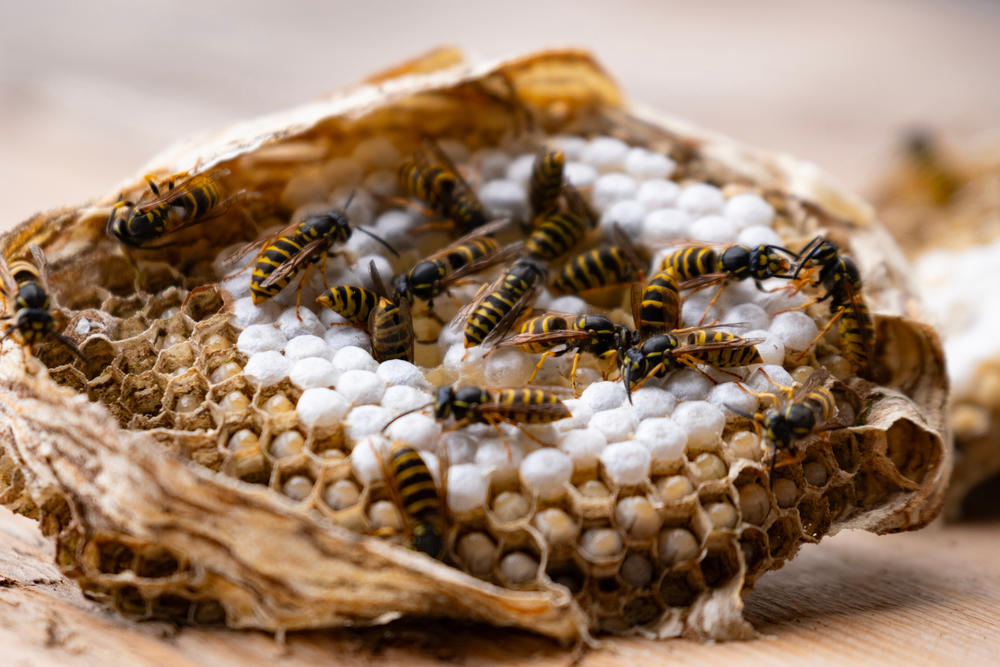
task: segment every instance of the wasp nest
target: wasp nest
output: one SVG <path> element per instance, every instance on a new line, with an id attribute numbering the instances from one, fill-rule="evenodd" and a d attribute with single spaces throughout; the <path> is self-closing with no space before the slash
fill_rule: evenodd
<path id="1" fill-rule="evenodd" d="M 952 387 L 952 419 L 957 457 L 945 509 L 946 517 L 957 518 L 962 512 L 963 499 L 980 483 L 1000 474 L 1000 346 L 996 340 L 997 310 L 985 305 L 977 286 L 1000 284 L 1000 150 L 995 146 L 970 156 L 951 150 L 932 135 L 919 133 L 909 137 L 902 161 L 880 186 L 876 201 L 880 212 L 914 266 L 913 277 L 921 291 L 929 318 L 941 330 L 948 362 L 948 372 Z"/>
<path id="2" fill-rule="evenodd" d="M 37 359 L 8 344 L 2 353 L 2 503 L 38 520 L 57 545 L 57 562 L 84 590 L 127 616 L 278 630 L 385 622 L 405 614 L 477 619 L 566 639 L 602 632 L 734 639 L 752 633 L 741 617 L 741 595 L 764 572 L 778 568 L 805 544 L 848 526 L 885 533 L 922 527 L 938 513 L 951 460 L 942 414 L 946 396 L 940 348 L 932 331 L 908 318 L 914 300 L 888 235 L 873 223 L 866 207 L 832 188 L 809 165 L 762 153 L 647 112 L 625 110 L 615 85 L 585 53 L 550 52 L 488 67 L 467 68 L 443 54 L 403 66 L 347 93 L 178 147 L 151 165 L 157 180 L 188 169 L 223 174 L 226 192 L 242 192 L 239 206 L 181 232 L 175 245 L 132 252 L 141 271 L 142 291 L 119 244 L 104 233 L 110 207 L 120 195 L 146 197 L 147 183 L 131 181 L 90 205 L 38 216 L 4 237 L 4 256 L 21 257 L 35 243 L 49 256 L 53 290 L 67 313 L 64 331 L 86 357 L 77 359 L 63 344 L 36 344 Z M 644 250 L 692 240 L 717 246 L 771 244 L 798 250 L 820 233 L 858 261 L 875 316 L 870 380 L 855 376 L 841 352 L 836 326 L 811 350 L 809 344 L 830 316 L 825 304 L 795 310 L 815 293 L 778 289 L 788 282 L 731 282 L 712 304 L 712 290 L 684 292 L 683 326 L 713 318 L 758 344 L 750 368 L 681 370 L 628 393 L 597 359 L 585 354 L 576 373 L 581 395 L 562 401 L 572 415 L 549 424 L 452 427 L 424 410 L 436 385 L 523 386 L 538 357 L 515 348 L 465 349 L 455 332 L 442 325 L 502 264 L 414 311 L 414 361 L 376 359 L 367 332 L 314 304 L 325 284 L 369 285 L 368 265 L 390 277 L 450 240 L 440 229 L 416 230 L 428 220 L 397 201 L 397 164 L 430 140 L 452 157 L 493 217 L 525 216 L 533 157 L 541 145 L 564 151 L 567 177 L 600 217 L 579 250 L 624 233 Z M 354 233 L 304 287 L 296 310 L 296 281 L 275 298 L 256 304 L 232 249 L 315 213 L 344 207 L 352 225 L 368 228 L 401 251 L 397 259 L 367 235 Z M 802 439 L 769 477 L 772 448 L 743 416 L 767 408 L 757 394 L 805 382 L 817 372 L 831 397 L 834 429 Z M 384 477 L 392 440 L 419 450 L 445 500 L 442 561 L 408 549 L 407 519 Z M 560 295 L 540 289 L 534 307 L 548 311 L 597 313 L 631 326 L 625 287 L 602 295 Z M 537 381 L 569 387 L 567 355 L 543 364 Z"/>

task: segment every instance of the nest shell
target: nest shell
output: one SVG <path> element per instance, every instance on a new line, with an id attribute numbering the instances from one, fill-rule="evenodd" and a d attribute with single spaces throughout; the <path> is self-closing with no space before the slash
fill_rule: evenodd
<path id="1" fill-rule="evenodd" d="M 154 438 L 155 430 L 123 429 L 111 405 L 88 402 L 101 395 L 84 372 L 64 370 L 58 385 L 41 362 L 8 345 L 0 356 L 0 409 L 5 417 L 0 442 L 0 503 L 40 520 L 44 533 L 55 538 L 57 564 L 91 596 L 108 601 L 125 614 L 278 631 L 306 628 L 383 623 L 403 615 L 454 617 L 525 628 L 563 640 L 589 636 L 594 619 L 563 586 L 542 583 L 530 590 L 512 590 L 487 583 L 415 552 L 343 529 L 265 488 L 241 483 L 201 465 L 184 439 Z M 913 319 L 916 302 L 900 252 L 864 203 L 837 190 L 813 165 L 748 147 L 642 108 L 626 109 L 616 85 L 586 52 L 553 51 L 488 65 L 468 66 L 447 49 L 389 70 L 346 92 L 180 144 L 152 161 L 142 172 L 162 175 L 223 165 L 264 193 L 293 169 L 367 136 L 382 135 L 413 145 L 421 135 L 458 137 L 487 146 L 512 133 L 511 109 L 489 102 L 511 85 L 543 131 L 554 133 L 609 133 L 672 154 L 689 177 L 721 184 L 741 184 L 765 193 L 803 239 L 822 230 L 848 250 L 861 267 L 877 322 L 880 385 L 852 379 L 850 389 L 861 398 L 865 422 L 847 429 L 856 460 L 846 462 L 838 510 L 810 534 L 798 517 L 789 553 L 766 560 L 752 572 L 734 534 L 726 539 L 734 577 L 697 599 L 684 613 L 666 613 L 640 630 L 653 636 L 748 637 L 753 631 L 741 618 L 741 594 L 764 570 L 779 567 L 799 544 L 849 526 L 882 533 L 921 528 L 938 514 L 951 467 L 951 448 L 946 426 L 946 381 L 940 344 L 932 329 Z M 35 216 L 1 239 L 5 257 L 23 256 L 29 243 L 39 244 L 48 255 L 56 286 L 84 285 L 70 295 L 64 286 L 59 294 L 93 321 L 125 321 L 129 312 L 145 307 L 130 295 L 131 274 L 103 227 L 110 207 L 121 192 L 139 192 L 145 183 L 137 176 L 88 204 Z M 152 286 L 210 283 L 207 249 L 232 240 L 225 225 L 198 225 L 182 251 L 166 250 L 163 264 L 148 270 Z M 227 316 L 221 294 L 209 286 L 185 306 L 185 333 L 195 339 L 225 329 Z M 151 364 L 152 348 L 132 349 L 80 340 L 100 363 Z M 639 631 L 626 612 L 617 626 L 599 626 L 622 632 Z M 733 468 L 728 483 L 757 472 Z M 829 510 L 831 498 L 817 500 Z"/>

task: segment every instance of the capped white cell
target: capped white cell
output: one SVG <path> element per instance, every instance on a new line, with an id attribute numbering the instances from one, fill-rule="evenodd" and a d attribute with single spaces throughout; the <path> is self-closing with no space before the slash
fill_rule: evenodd
<path id="1" fill-rule="evenodd" d="M 473 161 L 477 166 L 477 171 L 480 178 L 488 180 L 496 179 L 504 177 L 511 161 L 510 156 L 503 151 L 495 148 L 484 148 L 477 150 L 473 156 Z"/>
<path id="2" fill-rule="evenodd" d="M 346 416 L 350 406 L 348 401 L 334 390 L 326 388 L 311 388 L 305 390 L 299 398 L 296 408 L 300 423 L 307 428 L 326 428 L 335 426 Z"/>
<path id="3" fill-rule="evenodd" d="M 331 362 L 326 359 L 318 357 L 308 357 L 294 362 L 289 372 L 289 377 L 293 384 L 303 389 L 323 387 L 334 387 L 341 373 Z"/>
<path id="4" fill-rule="evenodd" d="M 677 400 L 681 401 L 698 400 L 703 399 L 708 393 L 713 384 L 709 379 L 692 369 L 685 368 L 673 373 L 667 381 L 667 387 Z"/>
<path id="5" fill-rule="evenodd" d="M 267 323 L 269 327 L 280 314 L 280 306 L 271 301 L 267 301 L 258 306 L 254 306 L 252 297 L 248 296 L 235 300 L 233 307 L 233 323 L 237 326 L 243 328 L 256 324 Z"/>
<path id="6" fill-rule="evenodd" d="M 598 177 L 598 171 L 592 166 L 583 162 L 568 161 L 564 168 L 564 176 L 567 182 L 578 188 L 584 188 L 592 186 L 596 181 Z"/>
<path id="7" fill-rule="evenodd" d="M 284 335 L 289 338 L 307 334 L 322 336 L 325 330 L 317 315 L 306 307 L 297 308 L 293 306 L 284 310 L 275 322 Z"/>
<path id="8" fill-rule="evenodd" d="M 392 418 L 390 412 L 384 407 L 377 405 L 362 405 L 353 408 L 348 414 L 343 424 L 345 436 L 350 440 L 355 442 L 367 435 L 378 434 Z"/>
<path id="9" fill-rule="evenodd" d="M 625 170 L 631 175 L 640 180 L 655 179 L 665 179 L 673 173 L 676 167 L 676 162 L 664 155 L 642 148 L 636 147 L 628 150 L 624 163 Z"/>
<path id="10" fill-rule="evenodd" d="M 614 203 L 605 210 L 600 219 L 600 225 L 604 232 L 606 238 L 613 239 L 612 230 L 617 225 L 632 239 L 637 238 L 642 231 L 644 218 L 646 214 L 645 208 L 633 199 L 625 199 Z"/>
<path id="11" fill-rule="evenodd" d="M 643 420 L 635 431 L 634 440 L 644 445 L 649 450 L 653 463 L 665 463 L 675 461 L 683 457 L 685 447 L 687 443 L 687 431 L 670 418 L 658 417 Z"/>
<path id="12" fill-rule="evenodd" d="M 779 387 L 790 387 L 795 384 L 793 378 L 783 366 L 775 364 L 776 365 L 763 365 L 759 368 L 765 373 L 758 372 L 754 372 L 749 375 L 745 384 L 749 386 L 752 390 L 758 393 L 776 393 Z M 763 374 L 766 373 L 767 377 Z M 769 377 L 771 381 L 767 379 Z"/>
<path id="13" fill-rule="evenodd" d="M 637 184 L 634 178 L 626 174 L 616 172 L 599 176 L 595 182 L 592 193 L 592 205 L 600 211 L 604 211 L 616 202 L 634 198 L 637 188 Z"/>
<path id="14" fill-rule="evenodd" d="M 567 431 L 580 428 L 585 428 L 593 414 L 591 407 L 580 399 L 567 398 L 563 400 L 563 403 L 573 416 L 553 422 L 556 430 Z"/>
<path id="15" fill-rule="evenodd" d="M 582 161 L 590 164 L 600 171 L 608 171 L 623 168 L 629 147 L 624 141 L 611 137 L 594 137 L 583 151 Z"/>
<path id="16" fill-rule="evenodd" d="M 333 354 L 324 340 L 318 336 L 307 334 L 291 338 L 287 343 L 285 347 L 285 356 L 292 362 L 309 357 L 317 357 L 332 360 Z"/>
<path id="17" fill-rule="evenodd" d="M 530 179 L 533 168 L 535 158 L 535 154 L 525 154 L 516 157 L 511 161 L 506 171 L 506 179 L 526 187 Z"/>
<path id="18" fill-rule="evenodd" d="M 601 463 L 609 480 L 614 484 L 620 486 L 640 484 L 648 480 L 652 459 L 650 451 L 641 443 L 633 441 L 610 443 L 602 452 L 600 456 Z"/>
<path id="19" fill-rule="evenodd" d="M 599 560 L 614 557 L 621 553 L 623 546 L 619 533 L 611 528 L 592 528 L 584 533 L 580 542 L 581 551 L 589 558 Z"/>
<path id="20" fill-rule="evenodd" d="M 726 382 L 715 386 L 709 393 L 708 401 L 725 413 L 729 413 L 731 408 L 747 413 L 753 414 L 757 410 L 758 404 L 757 398 L 741 390 L 736 382 Z"/>
<path id="21" fill-rule="evenodd" d="M 324 340 L 328 346 L 335 359 L 337 354 L 343 349 L 350 347 L 360 349 L 370 356 L 371 345 L 369 336 L 364 330 L 351 326 L 331 326 L 323 335 Z"/>
<path id="22" fill-rule="evenodd" d="M 489 356 L 485 358 L 485 376 L 487 384 L 493 386 L 521 386 L 529 376 L 535 365 L 535 360 L 531 357 L 514 348 L 494 348 Z"/>
<path id="23" fill-rule="evenodd" d="M 715 186 L 703 183 L 694 183 L 683 188 L 678 198 L 677 204 L 679 208 L 688 212 L 694 216 L 701 216 L 720 212 L 724 206 L 725 200 L 721 190 Z"/>
<path id="24" fill-rule="evenodd" d="M 352 153 L 353 159 L 365 165 L 376 167 L 393 168 L 397 166 L 400 160 L 400 153 L 393 143 L 386 137 L 380 135 L 365 139 L 358 143 Z"/>
<path id="25" fill-rule="evenodd" d="M 640 420 L 652 417 L 662 417 L 670 414 L 676 404 L 676 398 L 671 392 L 665 389 L 646 385 L 636 391 L 632 392 L 630 405 L 633 411 Z"/>
<path id="26" fill-rule="evenodd" d="M 485 504 L 489 488 L 489 477 L 483 469 L 474 464 L 465 463 L 451 466 L 448 471 L 448 479 L 447 500 L 449 508 L 452 512 L 463 513 L 481 507 Z"/>
<path id="27" fill-rule="evenodd" d="M 630 537 L 636 539 L 647 539 L 657 534 L 661 524 L 661 520 L 652 503 L 644 496 L 629 496 L 619 501 L 615 509 L 615 517 L 619 527 L 624 528 Z"/>
<path id="28" fill-rule="evenodd" d="M 772 228 L 759 225 L 754 225 L 746 227 L 740 231 L 737 237 L 737 242 L 752 248 L 761 245 L 767 245 L 782 246 L 782 238 Z"/>
<path id="29" fill-rule="evenodd" d="M 391 442 L 385 437 L 378 435 L 371 435 L 359 440 L 352 450 L 350 457 L 352 467 L 359 480 L 369 484 L 383 479 L 383 464 L 387 465 L 391 448 Z"/>
<path id="30" fill-rule="evenodd" d="M 771 323 L 769 330 L 788 350 L 801 351 L 806 349 L 818 333 L 817 325 L 811 317 L 802 311 L 789 311 L 775 315 Z"/>
<path id="31" fill-rule="evenodd" d="M 240 334 L 237 340 L 237 348 L 245 354 L 251 355 L 259 352 L 272 351 L 281 352 L 287 343 L 287 338 L 282 331 L 269 324 L 253 324 L 245 328 Z"/>
<path id="32" fill-rule="evenodd" d="M 336 388 L 338 392 L 350 401 L 353 405 L 376 404 L 381 401 L 386 389 L 386 382 L 372 371 L 356 369 L 341 372 L 336 382 Z"/>
<path id="33" fill-rule="evenodd" d="M 589 427 L 596 429 L 605 435 L 609 442 L 614 442 L 624 440 L 630 437 L 639 424 L 639 420 L 630 407 L 625 406 L 596 413 L 590 420 Z"/>
<path id="34" fill-rule="evenodd" d="M 412 243 L 411 229 L 414 225 L 416 217 L 410 210 L 396 210 L 385 211 L 376 219 L 374 232 L 390 244 L 399 243 L 404 247 L 397 250 L 404 250 L 408 242 Z"/>
<path id="35" fill-rule="evenodd" d="M 626 399 L 626 390 L 622 382 L 603 381 L 594 383 L 585 388 L 579 399 L 595 413 L 619 407 Z"/>
<path id="36" fill-rule="evenodd" d="M 607 439 L 599 430 L 591 428 L 576 428 L 564 432 L 557 443 L 561 451 L 565 452 L 572 462 L 574 468 L 584 470 L 591 468 L 596 465 L 599 457 L 607 445 Z"/>
<path id="37" fill-rule="evenodd" d="M 369 289 L 374 289 L 371 279 L 370 263 L 374 263 L 378 274 L 381 278 L 383 283 L 388 286 L 388 284 L 394 274 L 392 266 L 388 259 L 380 253 L 387 251 L 380 246 L 379 250 L 372 254 L 367 254 L 359 258 L 354 269 L 360 271 L 360 276 L 365 287 Z"/>
<path id="38" fill-rule="evenodd" d="M 487 210 L 497 215 L 507 215 L 517 217 L 524 216 L 528 210 L 525 186 L 518 182 L 506 179 L 497 179 L 485 183 L 479 191 L 478 195 L 481 202 Z"/>
<path id="39" fill-rule="evenodd" d="M 562 313 L 577 314 L 582 314 L 586 313 L 590 310 L 590 306 L 580 297 L 573 295 L 563 295 L 552 299 L 546 307 L 546 310 Z"/>
<path id="40" fill-rule="evenodd" d="M 775 213 L 774 209 L 768 202 L 758 195 L 746 193 L 734 195 L 727 200 L 724 207 L 724 215 L 730 219 L 741 229 L 753 226 L 771 226 Z"/>
<path id="41" fill-rule="evenodd" d="M 684 326 L 688 327 L 693 326 L 698 326 L 703 323 L 708 324 L 719 318 L 718 306 L 714 305 L 708 308 L 708 304 L 711 297 L 710 290 L 703 290 L 702 292 L 692 294 L 683 300 L 681 308 L 681 318 Z"/>
<path id="42" fill-rule="evenodd" d="M 520 477 L 523 485 L 544 499 L 554 499 L 562 496 L 573 472 L 573 461 L 566 453 L 557 449 L 544 447 L 526 455 L 519 467 Z"/>
<path id="43" fill-rule="evenodd" d="M 758 329 L 747 332 L 744 336 L 748 339 L 759 338 L 764 338 L 764 341 L 755 345 L 764 364 L 782 364 L 785 357 L 785 350 L 784 346 L 775 336 L 765 329 Z"/>
<path id="44" fill-rule="evenodd" d="M 679 209 L 671 208 L 661 208 L 648 213 L 643 220 L 641 235 L 642 242 L 648 244 L 662 243 L 678 239 L 689 238 L 693 220 L 690 214 Z"/>
<path id="45" fill-rule="evenodd" d="M 441 441 L 447 453 L 449 463 L 452 465 L 463 463 L 472 463 L 475 459 L 475 455 L 478 444 L 477 440 L 468 434 L 457 431 L 451 431 L 443 434 Z"/>
<path id="46" fill-rule="evenodd" d="M 405 442 L 417 449 L 436 449 L 442 433 L 442 425 L 432 417 L 421 413 L 412 413 L 401 417 L 392 423 L 385 432 L 391 439 Z"/>
<path id="47" fill-rule="evenodd" d="M 736 240 L 737 232 L 735 224 L 727 218 L 719 215 L 706 215 L 695 220 L 690 227 L 691 238 L 707 243 L 718 244 L 730 243 Z"/>
<path id="48" fill-rule="evenodd" d="M 426 388 L 430 386 L 419 367 L 405 360 L 399 359 L 393 359 L 380 363 L 376 373 L 389 385 L 407 385 L 420 388 Z"/>
<path id="49" fill-rule="evenodd" d="M 264 386 L 275 384 L 288 376 L 289 368 L 289 363 L 279 351 L 268 350 L 255 353 L 250 356 L 243 370 L 245 376 L 251 383 Z"/>
<path id="50" fill-rule="evenodd" d="M 460 373 L 464 367 L 477 365 L 481 363 L 487 350 L 480 345 L 475 346 L 465 349 L 463 341 L 450 346 L 442 361 L 443 366 L 453 372 Z"/>
<path id="51" fill-rule="evenodd" d="M 741 303 L 726 311 L 722 319 L 723 323 L 746 323 L 740 327 L 743 330 L 762 330 L 767 328 L 770 323 L 770 319 L 764 309 L 758 305 L 753 303 Z"/>
<path id="52" fill-rule="evenodd" d="M 664 179 L 651 179 L 643 182 L 639 185 L 635 199 L 648 210 L 652 211 L 657 209 L 673 207 L 678 199 L 681 189 L 675 182 Z"/>
<path id="53" fill-rule="evenodd" d="M 512 442 L 508 436 L 509 454 L 507 448 L 499 438 L 481 439 L 475 454 L 475 463 L 487 471 L 492 473 L 495 480 L 497 475 L 502 477 L 510 473 L 516 473 L 524 456 L 524 448 L 519 442 Z"/>
<path id="54" fill-rule="evenodd" d="M 797 307 L 803 303 L 804 299 L 802 293 L 797 293 L 787 289 L 779 289 L 783 286 L 787 286 L 787 282 L 780 279 L 772 279 L 763 282 L 764 290 L 758 290 L 754 302 L 763 307 L 768 314 L 773 317 L 782 311 Z"/>
<path id="55" fill-rule="evenodd" d="M 573 135 L 557 135 L 546 140 L 547 147 L 553 150 L 558 150 L 563 152 L 567 161 L 572 160 L 578 160 L 582 158 L 589 144 L 588 140 L 582 137 Z"/>
<path id="56" fill-rule="evenodd" d="M 672 420 L 687 433 L 687 446 L 692 448 L 699 449 L 711 446 L 719 442 L 726 423 L 725 414 L 716 406 L 706 401 L 685 401 L 678 404 L 673 413 Z"/>
<path id="57" fill-rule="evenodd" d="M 433 403 L 433 396 L 429 393 L 408 385 L 394 385 L 387 388 L 384 393 L 382 399 L 382 405 L 390 410 L 394 416 L 413 409 Z"/>
<path id="58" fill-rule="evenodd" d="M 366 370 L 374 372 L 377 371 L 379 365 L 366 350 L 359 347 L 350 346 L 346 346 L 336 351 L 333 360 L 333 365 L 341 371 L 354 370 Z"/>

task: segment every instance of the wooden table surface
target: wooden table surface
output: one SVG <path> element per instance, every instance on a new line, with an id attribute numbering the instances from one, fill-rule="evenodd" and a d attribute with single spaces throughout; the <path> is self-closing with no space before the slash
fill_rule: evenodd
<path id="1" fill-rule="evenodd" d="M 684 640 L 657 642 L 638 638 L 612 639 L 583 655 L 583 665 L 646 664 L 752 665 L 773 664 L 929 664 L 996 665 L 1000 654 L 1000 569 L 996 564 L 1000 533 L 992 523 L 932 527 L 917 533 L 883 536 L 851 531 L 806 547 L 785 569 L 766 575 L 746 598 L 746 616 L 762 634 L 755 640 L 711 645 Z M 368 664 L 379 661 L 417 665 L 434 663 L 568 665 L 574 653 L 546 639 L 523 633 L 455 623 L 404 622 L 367 630 L 290 633 L 282 644 L 264 633 L 182 628 L 160 623 L 130 623 L 88 601 L 51 564 L 50 547 L 31 522 L 0 509 L 0 664 L 9 665 L 241 665 L 287 665 Z"/>

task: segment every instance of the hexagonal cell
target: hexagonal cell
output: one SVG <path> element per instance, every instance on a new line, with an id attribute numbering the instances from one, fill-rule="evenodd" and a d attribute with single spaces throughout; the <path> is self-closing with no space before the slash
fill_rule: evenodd
<path id="1" fill-rule="evenodd" d="M 112 604 L 116 611 L 124 616 L 131 618 L 144 618 L 148 616 L 148 604 L 137 587 L 130 585 L 126 585 L 114 591 L 112 598 Z"/>
<path id="2" fill-rule="evenodd" d="M 93 379 L 102 373 L 104 369 L 112 364 L 116 355 L 115 349 L 111 342 L 103 334 L 87 339 L 80 347 L 82 354 L 90 360 L 86 362 L 80 361 L 80 368 L 88 378 Z"/>
<path id="3" fill-rule="evenodd" d="M 177 573 L 181 567 L 178 558 L 167 549 L 160 547 L 148 547 L 138 553 L 135 570 L 136 576 L 155 579 L 169 577 Z"/>
<path id="4" fill-rule="evenodd" d="M 688 567 L 682 569 L 669 571 L 665 573 L 658 586 L 659 594 L 665 605 L 671 607 L 686 608 L 690 606 L 704 589 L 704 585 L 696 570 Z"/>
<path id="5" fill-rule="evenodd" d="M 537 551 L 526 549 L 520 549 L 507 552 L 500 557 L 496 570 L 500 582 L 507 587 L 518 589 L 524 588 L 533 584 L 538 580 L 541 559 Z"/>
<path id="6" fill-rule="evenodd" d="M 168 382 L 165 390 L 163 403 L 166 408 L 181 413 L 191 413 L 202 407 L 206 402 L 209 389 L 207 380 L 192 368 L 188 371 L 181 375 L 171 378 Z"/>
<path id="7" fill-rule="evenodd" d="M 181 288 L 172 285 L 150 298 L 147 307 L 143 312 L 150 321 L 163 318 L 165 312 L 170 317 L 180 312 L 180 306 L 184 299 L 186 292 Z M 172 312 L 167 313 L 168 310 Z"/>
<path id="8" fill-rule="evenodd" d="M 40 527 L 42 534 L 47 537 L 61 533 L 66 530 L 73 520 L 73 512 L 66 498 L 61 495 L 55 495 L 44 502 L 41 507 L 41 516 Z"/>
<path id="9" fill-rule="evenodd" d="M 88 310 L 98 310 L 103 302 L 111 295 L 103 288 L 96 285 L 91 285 L 68 291 L 59 294 L 61 304 L 66 308 L 73 311 Z"/>
<path id="10" fill-rule="evenodd" d="M 121 372 L 127 375 L 137 375 L 152 369 L 156 361 L 156 354 L 153 345 L 147 340 L 140 339 L 122 347 L 120 355 L 115 365 Z"/>
<path id="11" fill-rule="evenodd" d="M 216 284 L 199 286 L 190 291 L 181 307 L 182 312 L 196 322 L 204 320 L 221 311 L 225 302 L 220 288 Z"/>
<path id="12" fill-rule="evenodd" d="M 141 315 L 138 314 L 119 321 L 118 325 L 114 327 L 113 334 L 115 340 L 124 340 L 138 336 L 145 332 L 149 327 L 148 321 Z"/>
<path id="13" fill-rule="evenodd" d="M 742 532 L 739 539 L 739 543 L 745 564 L 747 584 L 751 585 L 758 577 L 766 571 L 770 563 L 770 550 L 767 535 L 763 530 L 755 527 L 747 527 Z"/>
<path id="14" fill-rule="evenodd" d="M 133 568 L 136 556 L 133 548 L 118 541 L 111 541 L 99 539 L 94 542 L 98 553 L 98 569 L 105 574 L 116 574 Z"/>
<path id="15" fill-rule="evenodd" d="M 831 521 L 835 523 L 847 518 L 855 504 L 854 491 L 854 487 L 849 483 L 829 488 L 825 494 L 829 507 Z"/>
<path id="16" fill-rule="evenodd" d="M 192 604 L 190 600 L 180 595 L 166 593 L 153 598 L 150 605 L 150 614 L 152 618 L 168 621 L 180 624 L 188 622 Z"/>
<path id="17" fill-rule="evenodd" d="M 860 463 L 861 457 L 856 437 L 851 434 L 847 434 L 846 437 L 836 439 L 832 448 L 832 452 L 839 468 L 843 471 L 848 473 L 852 473 L 856 471 Z"/>
<path id="18" fill-rule="evenodd" d="M 796 479 L 788 476 L 784 473 L 779 477 L 777 473 L 771 484 L 771 490 L 774 495 L 775 502 L 779 508 L 788 508 L 794 506 L 802 492 L 801 488 Z"/>
<path id="19" fill-rule="evenodd" d="M 162 411 L 163 388 L 161 384 L 161 377 L 152 370 L 137 376 L 126 376 L 122 382 L 121 401 L 121 406 L 134 414 L 143 414 L 149 416 L 155 415 Z"/>
<path id="20" fill-rule="evenodd" d="M 664 609 L 654 595 L 641 595 L 633 598 L 625 603 L 622 613 L 622 621 L 626 629 L 650 625 L 660 618 L 664 611 Z"/>
<path id="21" fill-rule="evenodd" d="M 80 371 L 71 365 L 63 365 L 56 368 L 50 369 L 49 374 L 53 381 L 61 385 L 69 387 L 78 393 L 82 394 L 87 393 L 88 389 L 86 376 Z"/>
<path id="22" fill-rule="evenodd" d="M 649 551 L 632 551 L 628 553 L 622 563 L 618 575 L 622 582 L 627 586 L 633 589 L 642 589 L 648 587 L 654 579 L 659 574 L 657 564 Z"/>
<path id="23" fill-rule="evenodd" d="M 218 626 L 225 625 L 226 621 L 226 612 L 224 607 L 216 600 L 199 600 L 195 601 L 190 617 L 192 622 L 197 625 L 204 626 Z"/>
<path id="24" fill-rule="evenodd" d="M 558 584 L 567 588 L 571 594 L 576 595 L 582 592 L 587 581 L 587 576 L 585 570 L 581 568 L 579 564 L 573 560 L 565 560 L 557 562 L 550 562 L 546 570 L 546 574 L 553 583 Z"/>
<path id="25" fill-rule="evenodd" d="M 488 533 L 481 531 L 470 531 L 462 534 L 455 540 L 452 556 L 457 564 L 465 571 L 479 577 L 488 577 L 498 560 L 497 544 Z"/>
<path id="26" fill-rule="evenodd" d="M 53 368 L 72 364 L 79 359 L 67 346 L 57 342 L 46 342 L 41 344 L 32 346 L 32 353 L 49 368 Z"/>
<path id="27" fill-rule="evenodd" d="M 793 516 L 785 516 L 775 521 L 767 530 L 767 534 L 771 557 L 777 560 L 784 560 L 790 558 L 796 551 L 802 536 L 801 526 Z"/>
<path id="28" fill-rule="evenodd" d="M 854 474 L 853 481 L 856 501 L 859 509 L 865 509 L 877 506 L 891 493 L 897 492 L 901 489 L 895 481 L 888 479 L 876 469 L 863 466 Z"/>
<path id="29" fill-rule="evenodd" d="M 192 368 L 195 360 L 194 352 L 190 343 L 185 341 L 160 351 L 153 369 L 157 372 L 166 375 L 178 375 L 185 372 Z"/>
<path id="30" fill-rule="evenodd" d="M 316 484 L 315 473 L 302 464 L 293 467 L 285 468 L 279 465 L 273 474 L 271 487 L 291 500 L 297 502 L 303 502 L 310 497 Z"/>
<path id="31" fill-rule="evenodd" d="M 142 295 L 134 293 L 127 296 L 109 296 L 102 305 L 101 309 L 111 316 L 121 319 L 129 318 L 139 313 L 146 306 L 146 298 Z"/>
<path id="32" fill-rule="evenodd" d="M 806 457 L 802 464 L 804 481 L 810 486 L 820 488 L 826 485 L 832 475 L 832 472 L 824 456 L 819 455 L 815 448 L 811 448 L 807 453 Z"/>
<path id="33" fill-rule="evenodd" d="M 826 499 L 810 493 L 801 499 L 797 506 L 802 528 L 805 534 L 817 540 L 828 532 L 831 522 L 829 509 Z"/>
<path id="34" fill-rule="evenodd" d="M 739 576 L 742 570 L 738 550 L 735 544 L 726 538 L 718 540 L 714 540 L 714 543 L 709 545 L 707 552 L 699 564 L 706 585 L 712 588 L 718 588 L 724 586 L 735 577 Z"/>
<path id="35" fill-rule="evenodd" d="M 937 451 L 930 441 L 932 437 L 926 430 L 918 427 L 910 421 L 905 419 L 899 419 L 886 432 L 886 454 L 901 475 L 910 481 L 919 484 L 923 482 L 929 470 L 934 467 L 935 461 L 928 460 L 926 452 Z"/>
<path id="36" fill-rule="evenodd" d="M 771 512 L 771 492 L 759 482 L 758 480 L 738 486 L 740 515 L 743 521 L 759 526 L 764 524 Z"/>

